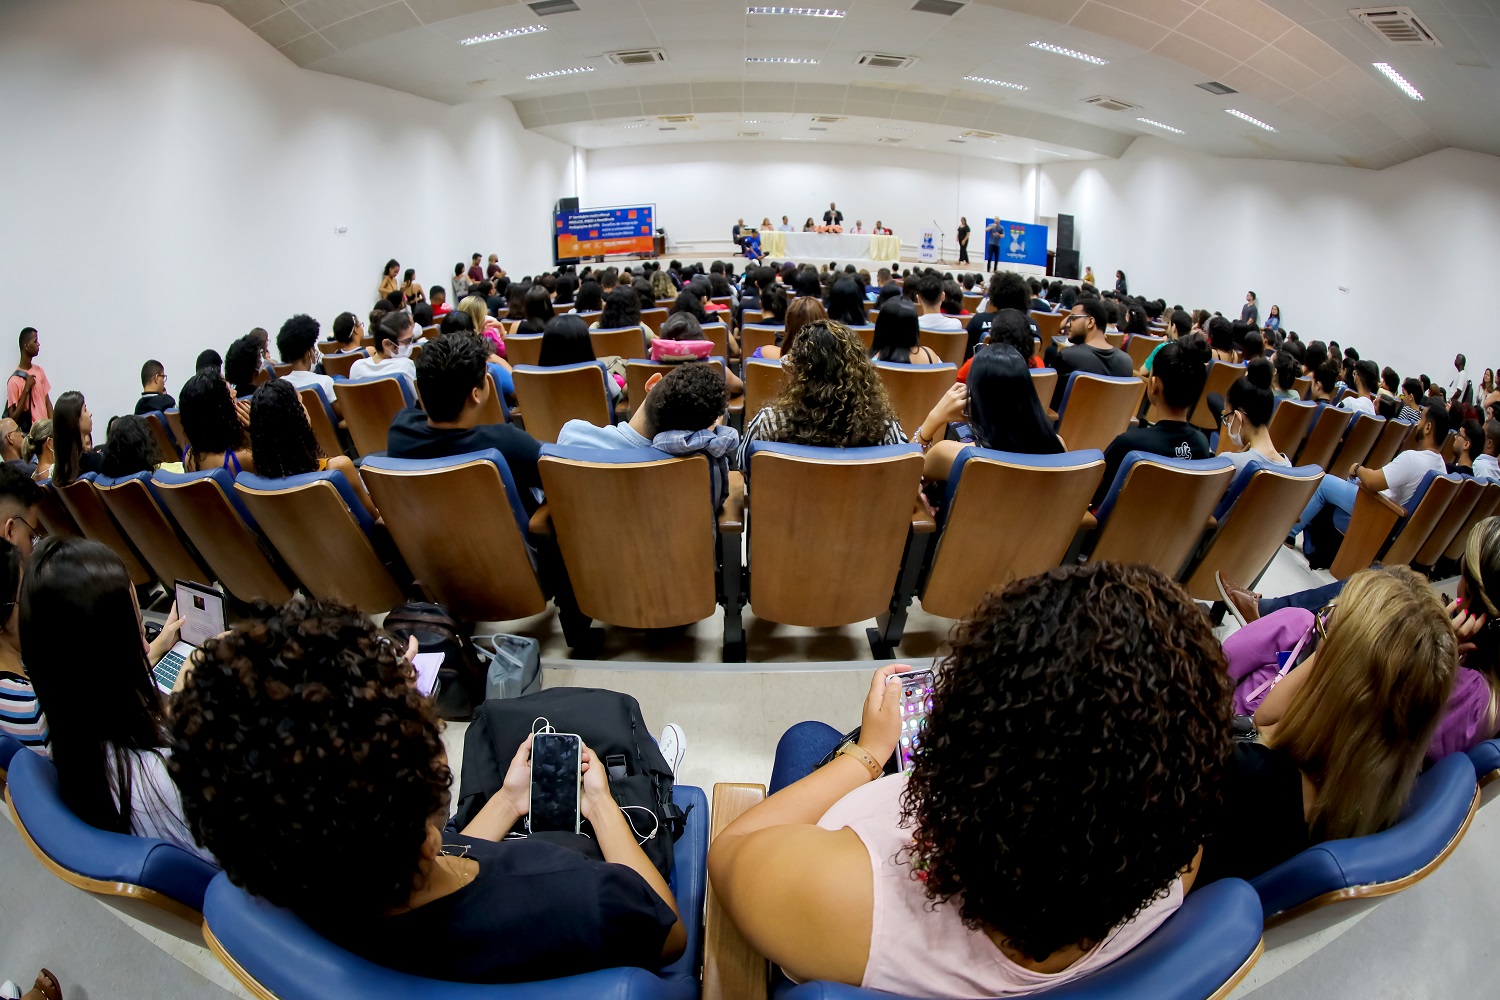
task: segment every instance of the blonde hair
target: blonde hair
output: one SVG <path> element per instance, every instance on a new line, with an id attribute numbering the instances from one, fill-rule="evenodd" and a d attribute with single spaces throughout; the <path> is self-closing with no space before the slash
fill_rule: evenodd
<path id="1" fill-rule="evenodd" d="M 34 423 L 22 442 L 20 451 L 23 459 L 29 461 L 41 455 L 45 449 L 47 441 L 52 437 L 53 423 L 52 419 L 45 419 Z"/>
<path id="2" fill-rule="evenodd" d="M 815 322 L 828 320 L 828 315 L 821 301 L 812 296 L 799 296 L 787 307 L 784 326 L 785 330 L 782 342 L 782 354 L 790 353 L 798 335 L 804 327 Z"/>
<path id="3" fill-rule="evenodd" d="M 1407 800 L 1452 687 L 1457 669 L 1457 639 L 1441 600 L 1426 579 L 1404 565 L 1362 572 L 1348 579 L 1330 621 L 1326 639 L 1310 665 L 1311 674 L 1271 736 L 1272 745 L 1287 752 L 1317 788 L 1308 821 L 1311 834 L 1321 840 L 1361 836 L 1381 830 L 1395 821 Z"/>
<path id="4" fill-rule="evenodd" d="M 488 308 L 485 301 L 476 296 L 466 296 L 459 304 L 457 308 L 468 315 L 473 322 L 475 333 L 483 336 L 486 322 L 489 318 Z"/>
<path id="5" fill-rule="evenodd" d="M 678 291 L 665 271 L 657 270 L 652 275 L 650 281 L 652 292 L 656 299 L 663 300 L 676 297 Z"/>

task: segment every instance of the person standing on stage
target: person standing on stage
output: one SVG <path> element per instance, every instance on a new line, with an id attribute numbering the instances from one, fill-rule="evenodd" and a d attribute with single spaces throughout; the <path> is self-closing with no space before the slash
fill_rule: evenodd
<path id="1" fill-rule="evenodd" d="M 843 218 L 843 214 L 837 210 L 835 203 L 831 202 L 829 208 L 824 214 L 823 219 L 825 226 L 842 226 Z"/>
<path id="2" fill-rule="evenodd" d="M 968 243 L 970 232 L 970 228 L 965 217 L 961 215 L 960 224 L 957 230 L 957 236 L 959 248 L 959 252 L 958 263 L 967 263 L 971 261 L 968 255 Z"/>
<path id="3" fill-rule="evenodd" d="M 999 258 L 1002 229 L 1001 221 L 997 215 L 986 228 L 985 257 L 986 271 L 999 270 Z"/>

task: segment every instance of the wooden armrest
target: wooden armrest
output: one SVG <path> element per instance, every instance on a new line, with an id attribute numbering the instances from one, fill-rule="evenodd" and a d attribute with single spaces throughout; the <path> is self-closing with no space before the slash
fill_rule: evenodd
<path id="1" fill-rule="evenodd" d="M 766 1000 L 768 993 L 768 967 L 766 959 L 753 949 L 718 904 L 710 882 L 706 901 L 704 925 L 703 1000 Z M 764 785 L 740 783 L 715 783 L 713 790 L 711 813 L 711 840 L 747 810 L 765 799 L 766 789 Z"/>
<path id="2" fill-rule="evenodd" d="M 536 535 L 551 536 L 553 532 L 549 506 L 544 502 L 530 518 L 528 527 L 531 534 Z"/>
<path id="3" fill-rule="evenodd" d="M 1080 530 L 1087 531 L 1094 531 L 1098 526 L 1097 518 L 1094 513 L 1086 510 L 1081 517 Z"/>
<path id="4" fill-rule="evenodd" d="M 1330 572 L 1337 579 L 1345 579 L 1370 566 L 1380 552 L 1395 525 L 1407 513 L 1404 509 L 1378 492 L 1359 484 L 1348 529 L 1330 568 Z"/>
<path id="5" fill-rule="evenodd" d="M 936 527 L 935 518 L 929 510 L 920 495 L 915 501 L 911 519 L 911 532 L 919 534 L 935 533 Z"/>
<path id="6" fill-rule="evenodd" d="M 744 527 L 746 499 L 745 483 L 743 473 L 738 471 L 730 471 L 728 479 L 726 499 L 718 518 L 718 528 L 721 534 L 736 534 L 743 533 Z"/>

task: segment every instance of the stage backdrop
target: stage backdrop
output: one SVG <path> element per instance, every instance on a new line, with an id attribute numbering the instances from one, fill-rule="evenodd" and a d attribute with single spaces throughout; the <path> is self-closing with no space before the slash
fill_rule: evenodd
<path id="1" fill-rule="evenodd" d="M 1000 220 L 1001 231 L 999 249 L 999 260 L 1006 263 L 1025 264 L 1046 268 L 1047 260 L 1048 226 Z M 993 218 L 986 218 L 984 231 L 987 235 Z"/>
<path id="2" fill-rule="evenodd" d="M 654 205 L 583 209 L 577 212 L 557 212 L 555 218 L 556 256 L 560 260 L 615 254 L 650 253 L 654 250 Z"/>

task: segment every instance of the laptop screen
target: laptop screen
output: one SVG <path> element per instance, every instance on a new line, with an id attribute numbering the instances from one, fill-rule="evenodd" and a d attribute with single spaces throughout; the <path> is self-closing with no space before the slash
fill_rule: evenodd
<path id="1" fill-rule="evenodd" d="M 178 613 L 182 620 L 180 639 L 194 647 L 200 647 L 226 630 L 223 595 L 211 589 L 178 580 L 175 587 Z"/>

